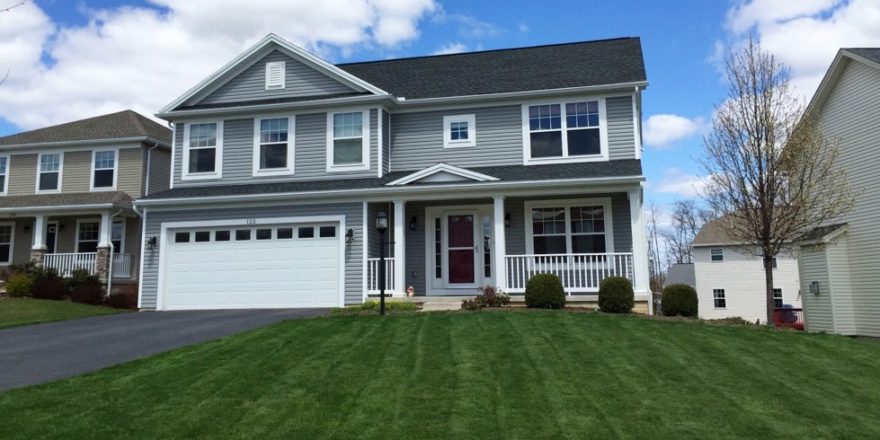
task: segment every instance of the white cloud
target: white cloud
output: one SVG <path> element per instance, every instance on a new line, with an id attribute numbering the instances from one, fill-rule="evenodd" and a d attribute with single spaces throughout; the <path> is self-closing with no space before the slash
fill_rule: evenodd
<path id="1" fill-rule="evenodd" d="M 698 117 L 693 119 L 673 114 L 657 114 L 649 117 L 645 123 L 644 128 L 644 139 L 647 146 L 660 149 L 670 146 L 676 142 L 685 139 L 703 132 L 707 129 L 707 122 L 702 118 Z"/>
<path id="2" fill-rule="evenodd" d="M 435 55 L 441 55 L 461 53 L 467 51 L 467 47 L 464 43 L 456 42 L 454 43 L 448 43 L 442 46 L 436 50 L 431 54 Z"/>
<path id="3" fill-rule="evenodd" d="M 267 34 L 273 32 L 305 48 L 322 54 L 335 53 L 347 54 L 357 47 L 393 48 L 417 38 L 419 22 L 439 8 L 433 0 L 325 0 L 321 1 L 223 0 L 204 1 L 178 0 L 150 0 L 150 6 L 87 10 L 89 22 L 86 26 L 70 27 L 55 24 L 33 1 L 0 16 L 0 74 L 10 71 L 9 79 L 0 88 L 0 116 L 25 130 L 126 108 L 150 115 Z"/>
<path id="4" fill-rule="evenodd" d="M 709 181 L 708 177 L 685 173 L 676 168 L 668 168 L 659 183 L 652 185 L 653 191 L 658 193 L 671 194 L 691 198 L 698 197 L 705 188 Z"/>
<path id="5" fill-rule="evenodd" d="M 755 32 L 763 48 L 776 56 L 778 60 L 789 66 L 792 72 L 792 83 L 798 93 L 807 97 L 813 94 L 838 50 L 842 47 L 880 46 L 880 0 L 751 0 L 732 7 L 728 12 L 726 24 L 736 44 L 750 31 Z"/>
<path id="6" fill-rule="evenodd" d="M 520 33 L 528 33 L 530 29 L 529 25 L 525 23 L 522 23 L 518 24 L 517 28 Z"/>

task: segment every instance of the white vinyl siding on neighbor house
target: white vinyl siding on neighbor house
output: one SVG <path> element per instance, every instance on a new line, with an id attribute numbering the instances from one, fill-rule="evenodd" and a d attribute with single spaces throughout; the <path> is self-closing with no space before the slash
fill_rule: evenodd
<path id="1" fill-rule="evenodd" d="M 726 297 L 724 289 L 713 289 L 713 304 L 714 308 L 718 309 L 722 309 L 726 308 Z"/>
<path id="2" fill-rule="evenodd" d="M 90 191 L 96 191 L 114 190 L 117 188 L 118 166 L 119 162 L 117 149 L 108 149 L 106 150 L 94 150 L 92 153 L 90 180 Z"/>
<path id="3" fill-rule="evenodd" d="M 327 172 L 369 170 L 370 160 L 370 119 L 368 110 L 360 110 L 356 111 L 344 111 L 327 113 Z"/>
<path id="4" fill-rule="evenodd" d="M 724 260 L 723 248 L 711 248 L 710 251 L 711 257 L 711 261 L 716 262 L 723 262 Z"/>
<path id="5" fill-rule="evenodd" d="M 735 246 L 721 246 L 719 247 L 695 247 L 693 251 L 699 317 L 706 319 L 717 319 L 733 317 L 740 317 L 752 322 L 766 320 L 766 296 L 765 277 L 762 259 L 745 253 Z M 777 268 L 773 270 L 775 288 L 781 289 L 783 303 L 797 308 L 801 306 L 797 261 L 790 254 L 780 254 L 777 258 Z M 725 293 L 725 309 L 715 308 L 714 289 L 723 289 Z M 719 248 L 724 256 L 723 262 L 713 261 L 711 252 Z"/>
<path id="6" fill-rule="evenodd" d="M 272 117 L 255 118 L 254 123 L 253 170 L 253 176 L 266 175 L 293 175 L 295 170 L 295 117 Z"/>
<path id="7" fill-rule="evenodd" d="M 444 148 L 450 148 L 471 147 L 476 146 L 476 119 L 474 114 L 444 116 L 443 121 L 443 130 Z"/>
<path id="8" fill-rule="evenodd" d="M 223 151 L 223 121 L 212 121 L 208 122 L 185 123 L 184 130 L 183 161 L 183 180 L 217 179 L 222 177 Z"/>
<path id="9" fill-rule="evenodd" d="M 609 156 L 608 133 L 605 98 L 588 98 L 551 102 L 541 102 L 522 104 L 523 132 L 523 160 L 526 165 L 534 164 L 607 160 Z"/>
<path id="10" fill-rule="evenodd" d="M 37 165 L 36 193 L 54 193 L 61 192 L 62 185 L 64 153 L 60 152 L 57 153 L 39 153 Z"/>
<path id="11" fill-rule="evenodd" d="M 9 169 L 10 155 L 0 155 L 0 196 L 4 196 L 7 195 L 7 191 L 9 178 Z"/>

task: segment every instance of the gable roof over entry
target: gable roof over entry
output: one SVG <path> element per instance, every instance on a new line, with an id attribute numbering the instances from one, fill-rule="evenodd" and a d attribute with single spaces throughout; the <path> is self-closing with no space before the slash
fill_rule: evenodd
<path id="1" fill-rule="evenodd" d="M 388 186 L 396 186 L 419 182 L 433 183 L 444 182 L 460 182 L 464 181 L 481 182 L 495 181 L 499 180 L 498 178 L 485 174 L 443 163 L 440 163 L 425 169 L 421 170 L 387 183 Z"/>

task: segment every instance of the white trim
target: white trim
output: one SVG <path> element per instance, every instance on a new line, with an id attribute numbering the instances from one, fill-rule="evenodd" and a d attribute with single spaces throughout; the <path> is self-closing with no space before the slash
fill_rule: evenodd
<path id="1" fill-rule="evenodd" d="M 363 209 L 362 216 L 362 238 L 361 236 L 362 244 L 362 302 L 366 302 L 368 295 L 367 273 L 368 259 L 368 248 L 369 244 L 368 235 L 368 202 L 364 201 L 362 204 Z"/>
<path id="2" fill-rule="evenodd" d="M 457 148 L 476 147 L 476 121 L 475 114 L 464 114 L 462 115 L 449 115 L 443 117 L 443 148 Z M 468 138 L 464 140 L 451 140 L 451 123 L 466 123 L 468 128 L 467 127 Z"/>
<path id="3" fill-rule="evenodd" d="M 521 105 L 523 152 L 523 165 L 529 165 L 586 162 L 607 161 L 609 157 L 608 130 L 607 123 L 606 100 L 607 96 L 582 96 L 578 97 L 568 97 L 555 100 L 548 100 L 525 102 Z M 566 104 L 582 102 L 596 101 L 598 106 L 600 146 L 600 153 L 596 155 L 585 155 L 569 156 L 568 151 Z M 531 153 L 529 107 L 540 105 L 560 105 L 560 128 L 562 147 L 562 156 L 554 157 L 532 158 Z"/>
<path id="4" fill-rule="evenodd" d="M 326 113 L 326 169 L 327 173 L 338 172 L 363 171 L 368 171 L 370 167 L 370 156 L 369 148 L 371 124 L 370 125 L 369 109 L 352 109 L 348 110 L 343 109 L 332 111 Z M 333 163 L 334 159 L 334 142 L 336 139 L 334 131 L 334 116 L 338 114 L 353 113 L 358 113 L 359 111 L 362 115 L 361 141 L 362 149 L 362 161 L 358 164 L 350 164 L 336 165 Z M 340 138 L 341 139 L 356 139 L 356 137 Z"/>
<path id="5" fill-rule="evenodd" d="M 498 178 L 444 163 L 439 163 L 432 166 L 416 172 L 386 184 L 386 186 L 399 186 L 408 184 L 425 178 L 438 173 L 447 173 L 452 174 L 479 182 L 499 181 Z"/>
<path id="6" fill-rule="evenodd" d="M 497 273 L 492 265 L 493 272 L 491 277 L 485 277 L 483 258 L 485 250 L 483 246 L 482 232 L 483 219 L 488 218 L 494 222 L 493 208 L 491 204 L 467 204 L 465 205 L 433 206 L 425 206 L 424 215 L 425 229 L 424 233 L 425 247 L 425 294 L 431 296 L 454 295 L 462 295 L 462 291 L 471 291 L 478 286 L 497 279 Z M 448 227 L 446 223 L 446 215 L 455 213 L 462 214 L 475 214 L 475 228 L 474 244 L 479 248 L 475 253 L 475 285 L 448 284 Z M 442 234 L 441 241 L 442 275 L 439 279 L 435 277 L 435 257 L 436 253 L 434 219 L 440 219 Z M 496 248 L 489 250 L 494 262 Z"/>
<path id="7" fill-rule="evenodd" d="M 252 176 L 256 177 L 261 176 L 295 175 L 295 135 L 296 131 L 295 126 L 295 115 L 286 116 L 282 115 L 275 116 L 269 115 L 262 115 L 254 118 L 254 128 L 252 158 Z M 288 120 L 287 156 L 286 161 L 288 165 L 284 168 L 260 169 L 261 131 L 261 121 L 269 119 L 286 119 Z"/>
<path id="8" fill-rule="evenodd" d="M 43 214 L 36 214 L 34 217 L 34 223 L 32 237 L 32 245 L 31 250 L 40 250 L 45 251 L 46 247 L 43 241 L 45 236 L 37 231 L 45 230 L 45 222 L 46 216 Z"/>
<path id="9" fill-rule="evenodd" d="M 0 175 L 4 176 L 4 183 L 0 189 L 0 196 L 6 196 L 8 191 L 10 170 L 11 168 L 11 154 L 0 154 L 0 159 L 5 159 L 5 168 L 4 172 Z"/>
<path id="10" fill-rule="evenodd" d="M 0 222 L 0 226 L 10 226 L 9 256 L 8 261 L 0 261 L 0 266 L 7 266 L 11 264 L 14 258 L 14 253 L 15 233 L 16 223 L 13 221 L 8 221 L 4 222 Z"/>
<path id="11" fill-rule="evenodd" d="M 59 152 L 40 152 L 38 155 L 36 167 L 36 171 L 35 194 L 41 194 L 62 193 L 63 180 L 64 151 Z M 57 172 L 58 174 L 57 188 L 53 190 L 40 190 L 40 178 L 42 173 L 41 168 L 41 163 L 43 155 L 59 155 L 59 168 Z M 45 172 L 49 174 L 53 172 Z"/>
<path id="12" fill-rule="evenodd" d="M 169 178 L 169 189 L 174 189 L 175 173 L 175 168 L 176 152 L 179 146 L 176 145 L 177 131 L 178 123 L 172 123 L 172 137 L 171 158 Z M 182 164 L 180 169 L 181 173 L 181 179 L 183 172 L 183 166 Z"/>
<path id="13" fill-rule="evenodd" d="M 111 191 L 115 191 L 117 187 L 118 176 L 119 172 L 119 160 L 120 156 L 119 152 L 119 148 L 108 148 L 104 149 L 92 149 L 89 182 L 90 192 Z M 113 182 L 111 187 L 95 187 L 94 184 L 96 168 L 95 167 L 96 155 L 100 152 L 114 152 Z"/>
<path id="14" fill-rule="evenodd" d="M 284 89 L 286 86 L 286 61 L 274 61 L 265 63 L 265 90 L 275 90 Z M 279 74 L 277 82 L 273 82 L 273 79 L 271 73 L 275 73 Z M 276 71 L 280 69 L 280 73 Z"/>
<path id="15" fill-rule="evenodd" d="M 190 121 L 184 124 L 184 142 L 181 173 L 181 180 L 195 180 L 218 179 L 222 178 L 223 158 L 223 120 L 205 120 L 203 121 Z M 215 148 L 215 166 L 213 172 L 205 172 L 189 173 L 190 139 L 190 131 L 193 124 L 197 125 L 202 124 L 216 124 L 216 142 L 213 148 Z M 197 149 L 206 149 L 211 147 L 201 147 Z"/>
<path id="16" fill-rule="evenodd" d="M 631 236 L 632 240 L 631 249 L 633 257 L 633 287 L 636 293 L 642 293 L 646 294 L 650 292 L 650 281 L 648 257 L 648 250 L 647 235 L 645 225 L 645 214 L 643 208 L 643 187 L 627 191 L 627 195 L 630 207 L 630 218 Z M 648 307 L 649 314 L 652 314 L 652 302 L 649 302 Z"/>
<path id="17" fill-rule="evenodd" d="M 505 207 L 505 196 L 493 196 L 493 231 L 492 238 L 494 246 L 493 253 L 491 257 L 493 265 L 493 276 L 497 289 L 505 290 L 507 286 L 506 247 L 506 233 L 505 218 L 506 214 Z"/>
<path id="18" fill-rule="evenodd" d="M 605 253 L 614 253 L 614 241 L 613 226 L 612 203 L 610 197 L 602 197 L 598 198 L 563 199 L 549 200 L 532 200 L 524 202 L 524 215 L 526 247 L 526 254 L 530 255 L 534 254 L 532 208 L 554 208 L 561 207 L 565 209 L 565 222 L 566 254 L 574 253 L 571 248 L 572 244 L 571 217 L 570 207 L 593 206 L 601 205 L 603 208 L 606 248 Z"/>
<path id="19" fill-rule="evenodd" d="M 406 248 L 405 244 L 406 238 L 407 223 L 405 206 L 406 202 L 403 200 L 393 200 L 393 210 L 394 216 L 393 220 L 394 236 L 394 254 L 395 264 L 394 271 L 395 287 L 398 293 L 405 293 L 407 289 L 405 284 L 406 276 L 406 259 L 405 254 Z"/>
<path id="20" fill-rule="evenodd" d="M 98 223 L 98 236 L 95 241 L 96 243 L 96 248 L 100 247 L 101 223 L 101 217 L 96 218 L 77 218 L 76 223 L 74 252 L 79 254 L 80 234 L 80 228 L 82 223 Z"/>
<path id="21" fill-rule="evenodd" d="M 826 72 L 806 108 L 803 114 L 809 114 L 816 110 L 820 109 L 824 104 L 843 72 L 843 70 L 848 64 L 850 60 L 854 60 L 876 69 L 880 69 L 880 64 L 867 59 L 845 49 L 840 49 Z"/>
<path id="22" fill-rule="evenodd" d="M 639 95 L 639 89 L 636 87 L 636 92 L 632 95 L 633 119 L 633 124 L 635 147 L 635 159 L 641 160 L 643 147 L 642 143 L 641 122 L 639 117 L 640 113 L 638 108 L 639 106 L 637 102 Z"/>
<path id="23" fill-rule="evenodd" d="M 147 216 L 148 212 L 145 207 L 140 218 L 141 223 L 140 246 L 140 254 L 139 258 L 140 262 L 138 268 L 138 300 L 137 304 L 138 310 L 142 308 L 143 291 L 144 281 L 144 265 L 146 249 L 146 234 Z"/>
<path id="24" fill-rule="evenodd" d="M 384 173 L 383 156 L 384 153 L 383 148 L 383 133 L 384 129 L 383 124 L 383 107 L 377 107 L 377 172 L 378 178 L 382 178 Z"/>
<path id="25" fill-rule="evenodd" d="M 710 257 L 710 263 L 720 263 L 724 262 L 724 256 L 723 247 L 711 247 L 709 251 Z M 721 251 L 717 254 L 721 257 L 718 260 L 714 259 L 714 251 L 716 250 Z"/>
<path id="26" fill-rule="evenodd" d="M 346 219 L 345 215 L 326 215 L 324 216 L 303 216 L 229 219 L 225 220 L 165 222 L 161 223 L 159 239 L 160 245 L 160 251 L 158 267 L 158 281 L 156 293 L 156 310 L 164 310 L 164 298 L 165 292 L 164 279 L 167 251 L 167 244 L 170 229 L 204 227 L 233 226 L 247 226 L 251 227 L 260 225 L 294 223 L 339 223 L 337 237 L 339 249 L 339 280 L 338 284 L 339 296 L 339 307 L 345 307 L 345 275 L 346 271 L 345 256 L 345 243 Z"/>

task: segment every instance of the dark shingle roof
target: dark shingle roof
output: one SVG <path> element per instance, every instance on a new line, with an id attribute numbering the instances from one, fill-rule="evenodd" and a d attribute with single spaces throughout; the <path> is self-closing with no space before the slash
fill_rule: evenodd
<path id="1" fill-rule="evenodd" d="M 880 48 L 848 48 L 843 50 L 845 50 L 854 54 L 870 60 L 877 63 L 880 63 Z"/>
<path id="2" fill-rule="evenodd" d="M 411 170 L 390 173 L 382 178 L 346 179 L 311 181 L 291 181 L 272 183 L 176 188 L 152 194 L 142 199 L 159 199 L 270 194 L 338 190 L 371 189 L 381 189 L 388 183 L 416 172 Z M 642 176 L 641 160 L 631 159 L 605 162 L 593 162 L 526 166 L 522 165 L 510 166 L 476 167 L 469 170 L 495 177 L 503 182 L 589 178 Z M 441 185 L 454 186 L 457 182 L 448 182 Z M 492 182 L 481 182 L 486 185 Z M 477 183 L 469 180 L 469 184 Z"/>
<path id="3" fill-rule="evenodd" d="M 103 192 L 81 193 L 69 193 L 11 196 L 0 197 L 0 209 L 7 208 L 20 208 L 52 206 L 87 205 L 110 204 L 120 208 L 131 208 L 133 199 L 129 195 L 122 191 L 101 191 Z"/>
<path id="4" fill-rule="evenodd" d="M 344 70 L 398 97 L 421 98 L 474 95 L 534 90 L 540 90 L 646 81 L 646 76 L 640 40 L 636 37 L 455 54 L 407 58 L 336 65 Z"/>
<path id="5" fill-rule="evenodd" d="M 59 142 L 144 137 L 155 139 L 170 145 L 171 141 L 171 130 L 131 110 L 117 112 L 29 131 L 8 136 L 0 137 L 0 146 L 24 144 L 41 144 Z"/>
<path id="6" fill-rule="evenodd" d="M 735 244 L 733 240 L 728 233 L 730 220 L 723 217 L 708 222 L 702 226 L 700 230 L 697 234 L 692 243 L 693 246 L 717 245 L 722 244 Z"/>
<path id="7" fill-rule="evenodd" d="M 798 239 L 799 242 L 810 242 L 820 240 L 832 233 L 846 226 L 846 223 L 837 223 L 839 224 L 834 224 L 817 227 L 812 230 L 808 232 Z"/>

